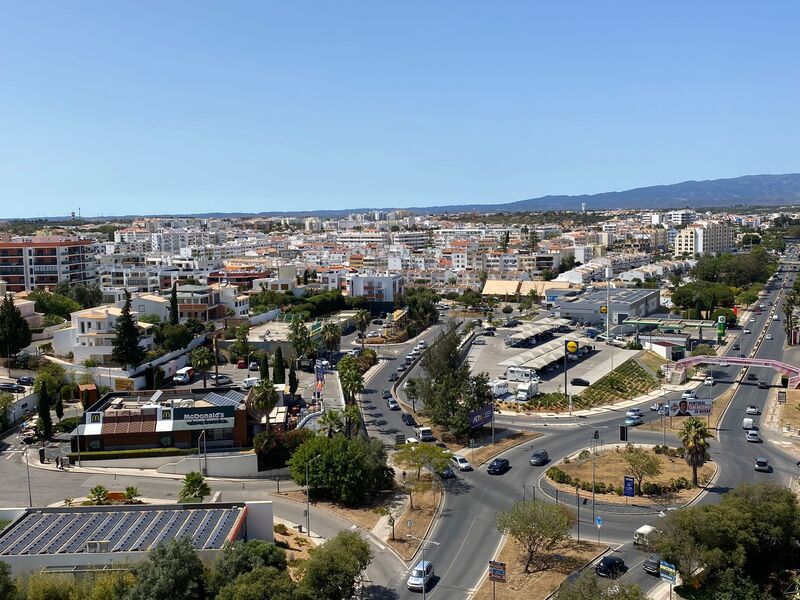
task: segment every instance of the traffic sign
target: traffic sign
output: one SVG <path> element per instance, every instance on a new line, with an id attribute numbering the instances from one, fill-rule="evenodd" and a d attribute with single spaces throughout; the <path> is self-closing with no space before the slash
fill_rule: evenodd
<path id="1" fill-rule="evenodd" d="M 603 521 L 602 517 L 599 517 L 599 516 L 595 518 L 595 523 L 598 528 L 602 527 Z"/>
<path id="2" fill-rule="evenodd" d="M 506 583 L 506 563 L 490 560 L 489 563 L 489 579 L 494 582 Z"/>
<path id="3" fill-rule="evenodd" d="M 604 305 L 600 307 L 600 311 L 602 314 L 606 314 L 608 311 L 607 306 Z"/>
<path id="4" fill-rule="evenodd" d="M 660 566 L 659 573 L 662 580 L 674 585 L 677 583 L 676 569 L 675 565 L 662 560 L 660 562 Z"/>
<path id="5" fill-rule="evenodd" d="M 635 487 L 634 478 L 630 476 L 624 476 L 624 491 L 623 495 L 626 497 L 635 497 Z"/>

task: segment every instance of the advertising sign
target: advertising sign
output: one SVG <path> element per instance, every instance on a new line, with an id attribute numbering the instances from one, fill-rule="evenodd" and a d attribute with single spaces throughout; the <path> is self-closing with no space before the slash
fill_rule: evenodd
<path id="1" fill-rule="evenodd" d="M 493 405 L 489 404 L 469 413 L 470 428 L 476 428 L 491 422 L 493 419 Z"/>
<path id="2" fill-rule="evenodd" d="M 624 485 L 623 489 L 624 491 L 623 495 L 626 497 L 635 497 L 635 482 L 633 477 L 629 476 L 624 476 Z"/>
<path id="3" fill-rule="evenodd" d="M 565 349 L 567 353 L 571 354 L 575 354 L 578 350 L 578 342 L 571 340 L 569 340 L 565 342 Z"/>
<path id="4" fill-rule="evenodd" d="M 666 562 L 662 560 L 660 563 L 660 568 L 659 573 L 662 580 L 674 585 L 677 583 L 677 576 L 676 569 L 675 565 Z"/>
<path id="5" fill-rule="evenodd" d="M 171 414 L 167 414 L 170 409 L 162 409 L 162 421 L 172 418 L 173 422 L 172 429 L 176 430 L 180 429 L 184 430 L 189 429 L 201 429 L 209 427 L 232 427 L 234 423 L 235 406 L 223 406 L 221 407 L 195 408 L 186 408 L 176 407 L 172 409 Z"/>
<path id="6" fill-rule="evenodd" d="M 133 379 L 127 378 L 114 378 L 114 387 L 115 391 L 134 391 L 134 383 Z"/>
<path id="7" fill-rule="evenodd" d="M 688 400 L 681 399 L 679 400 L 674 400 L 669 403 L 670 417 L 695 416 L 707 416 L 711 414 L 712 410 L 712 400 L 708 398 L 697 398 Z"/>

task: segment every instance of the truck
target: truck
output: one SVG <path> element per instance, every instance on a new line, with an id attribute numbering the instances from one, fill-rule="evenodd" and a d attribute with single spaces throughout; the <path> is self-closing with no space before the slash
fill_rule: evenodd
<path id="1" fill-rule="evenodd" d="M 420 441 L 425 442 L 434 441 L 434 438 L 432 430 L 430 427 L 422 426 L 417 427 L 413 428 L 416 438 Z"/>
<path id="2" fill-rule="evenodd" d="M 649 547 L 652 542 L 654 535 L 659 532 L 654 526 L 648 525 L 643 525 L 634 532 L 633 539 L 634 546 L 638 546 Z"/>
<path id="3" fill-rule="evenodd" d="M 190 383 L 194 374 L 194 367 L 188 366 L 177 370 L 173 378 L 173 382 L 180 384 L 186 384 Z"/>
<path id="4" fill-rule="evenodd" d="M 526 383 L 522 383 L 518 385 L 515 398 L 517 402 L 526 402 L 535 396 L 539 394 L 538 387 L 538 382 L 528 382 Z"/>
<path id="5" fill-rule="evenodd" d="M 502 397 L 508 394 L 509 390 L 509 386 L 507 380 L 496 379 L 489 381 L 489 385 L 491 392 L 494 397 Z"/>

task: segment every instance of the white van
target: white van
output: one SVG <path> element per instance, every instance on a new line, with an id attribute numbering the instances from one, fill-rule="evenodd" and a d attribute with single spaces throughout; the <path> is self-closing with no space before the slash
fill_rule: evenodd
<path id="1" fill-rule="evenodd" d="M 508 381 L 505 380 L 496 379 L 489 381 L 489 386 L 494 397 L 501 397 L 507 395 L 509 391 Z"/>
<path id="2" fill-rule="evenodd" d="M 508 367 L 506 371 L 506 379 L 509 381 L 516 381 L 523 382 L 538 381 L 540 378 L 534 369 L 519 367 Z"/>
<path id="3" fill-rule="evenodd" d="M 194 374 L 194 367 L 188 366 L 177 370 L 173 378 L 173 381 L 178 384 L 186 384 L 190 383 Z"/>
<path id="4" fill-rule="evenodd" d="M 241 383 L 241 387 L 245 389 L 250 389 L 254 386 L 259 383 L 261 377 L 249 377 L 244 379 L 243 379 Z"/>
<path id="5" fill-rule="evenodd" d="M 754 429 L 754 420 L 751 418 L 743 418 L 742 421 L 742 429 L 749 430 Z"/>
<path id="6" fill-rule="evenodd" d="M 658 533 L 658 531 L 654 526 L 648 525 L 643 525 L 634 532 L 633 541 L 634 545 L 647 547 L 651 544 L 654 534 Z"/>

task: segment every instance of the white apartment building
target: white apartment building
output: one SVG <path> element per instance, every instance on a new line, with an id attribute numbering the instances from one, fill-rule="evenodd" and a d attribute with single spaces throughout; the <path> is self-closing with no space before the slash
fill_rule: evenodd
<path id="1" fill-rule="evenodd" d="M 669 211 L 666 215 L 666 220 L 675 225 L 687 225 L 692 223 L 697 219 L 696 214 L 693 210 L 687 209 L 682 209 L 676 210 Z"/>
<path id="2" fill-rule="evenodd" d="M 699 221 L 678 232 L 675 238 L 674 247 L 676 256 L 685 254 L 691 256 L 698 254 L 702 255 L 707 254 L 715 255 L 728 251 L 734 246 L 735 234 L 733 227 L 728 222 L 707 221 Z"/>
<path id="3" fill-rule="evenodd" d="M 394 302 L 397 296 L 403 294 L 404 284 L 404 276 L 400 274 L 362 274 L 352 274 L 347 277 L 347 295 L 354 297 L 367 297 L 370 301 L 381 302 Z"/>
<path id="4" fill-rule="evenodd" d="M 340 244 L 352 247 L 369 244 L 386 245 L 390 244 L 389 233 L 384 231 L 345 231 L 337 235 L 337 240 Z"/>
<path id="5" fill-rule="evenodd" d="M 420 249 L 426 247 L 429 243 L 431 236 L 427 231 L 399 231 L 391 234 L 392 244 L 401 244 L 409 248 L 416 249 Z"/>

